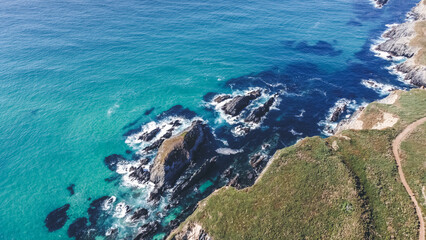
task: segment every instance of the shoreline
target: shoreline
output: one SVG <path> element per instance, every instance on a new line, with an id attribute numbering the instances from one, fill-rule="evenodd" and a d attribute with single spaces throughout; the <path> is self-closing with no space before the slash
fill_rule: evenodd
<path id="1" fill-rule="evenodd" d="M 380 39 L 375 42 L 371 47 L 371 51 L 375 53 L 376 56 L 392 62 L 392 64 L 389 69 L 391 72 L 400 76 L 402 80 L 419 87 L 426 87 L 426 61 L 425 56 L 426 42 L 423 41 L 424 37 L 426 25 L 426 1 L 422 0 L 409 12 L 407 14 L 407 18 L 405 22 L 398 24 L 392 24 L 388 25 L 388 29 L 382 34 Z"/>

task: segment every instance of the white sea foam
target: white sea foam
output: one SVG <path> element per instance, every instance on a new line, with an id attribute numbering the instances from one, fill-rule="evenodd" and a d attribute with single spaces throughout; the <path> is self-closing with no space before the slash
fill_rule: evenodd
<path id="1" fill-rule="evenodd" d="M 292 135 L 296 136 L 300 136 L 304 134 L 303 133 L 295 131 L 296 130 L 292 129 L 289 131 Z"/>
<path id="2" fill-rule="evenodd" d="M 227 155 L 232 155 L 237 154 L 243 152 L 243 150 L 242 149 L 238 149 L 224 148 L 219 148 L 215 150 L 218 154 Z"/>
<path id="3" fill-rule="evenodd" d="M 121 202 L 116 205 L 115 210 L 113 216 L 113 217 L 118 218 L 123 218 L 126 214 L 129 209 L 129 205 L 128 207 L 125 202 Z"/>
<path id="4" fill-rule="evenodd" d="M 120 107 L 120 105 L 116 103 L 117 104 L 115 104 L 107 110 L 107 116 L 109 117 L 113 114 L 114 114 L 116 110 Z"/>
<path id="5" fill-rule="evenodd" d="M 362 85 L 375 91 L 382 96 L 387 95 L 391 92 L 395 90 L 399 89 L 399 88 L 395 86 L 390 84 L 386 84 L 380 83 L 371 79 L 365 80 L 365 79 L 361 81 L 361 83 Z"/>
<path id="6" fill-rule="evenodd" d="M 295 115 L 295 117 L 300 118 L 302 118 L 304 114 L 306 111 L 307 110 L 302 109 L 301 108 L 300 113 L 301 114 Z"/>

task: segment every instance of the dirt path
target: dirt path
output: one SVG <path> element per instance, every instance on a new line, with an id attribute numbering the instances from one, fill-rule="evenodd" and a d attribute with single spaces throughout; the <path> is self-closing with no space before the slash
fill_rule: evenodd
<path id="1" fill-rule="evenodd" d="M 400 153 L 399 155 L 400 150 L 400 146 L 402 141 L 417 127 L 426 122 L 426 117 L 425 117 L 421 119 L 420 119 L 406 127 L 394 140 L 392 145 L 393 153 L 395 157 L 397 163 L 399 175 L 402 182 L 411 199 L 415 206 L 416 211 L 420 224 L 419 236 L 419 240 L 425 240 L 425 225 L 421 209 L 416 199 L 414 194 L 408 184 L 405 178 L 402 167 L 401 162 Z"/>

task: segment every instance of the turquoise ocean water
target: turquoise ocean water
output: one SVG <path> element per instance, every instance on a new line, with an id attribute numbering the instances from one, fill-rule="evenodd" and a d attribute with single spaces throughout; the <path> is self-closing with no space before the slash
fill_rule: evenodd
<path id="1" fill-rule="evenodd" d="M 183 1 L 50 1 L 3 0 L 0 4 L 0 172 L 0 239 L 67 239 L 67 226 L 78 217 L 84 216 L 90 203 L 89 198 L 95 199 L 104 195 L 118 195 L 127 189 L 118 183 L 112 184 L 103 181 L 112 174 L 104 165 L 103 158 L 114 153 L 122 153 L 129 148 L 124 139 L 125 126 L 137 120 L 136 126 L 151 120 L 154 116 L 177 104 L 187 107 L 211 122 L 215 119 L 204 107 L 202 100 L 207 92 L 232 92 L 227 84 L 229 80 L 278 68 L 284 72 L 296 63 L 314 64 L 324 87 L 328 84 L 342 85 L 344 89 L 327 92 L 326 96 L 332 99 L 351 96 L 359 90 L 361 98 L 357 102 L 368 102 L 383 96 L 358 84 L 363 79 L 370 79 L 400 87 L 407 87 L 384 69 L 389 63 L 374 56 L 369 50 L 372 41 L 378 39 L 386 24 L 403 21 L 407 11 L 416 4 L 416 0 L 391 0 L 389 5 L 378 11 L 368 0 L 346 0 L 226 1 L 222 0 L 204 1 L 187 0 Z M 61 229 L 50 234 L 43 221 L 49 212 L 66 203 L 71 204 L 68 223 Z M 322 134 L 317 122 L 307 121 L 298 125 L 304 136 Z M 297 91 L 309 91 L 311 86 L 303 84 L 302 77 L 305 67 L 288 73 L 298 87 Z M 281 110 L 295 106 L 295 102 L 283 100 Z M 312 48 L 319 40 L 328 43 L 325 48 Z M 72 197 L 65 188 L 75 183 L 75 193 Z M 324 113 L 333 103 L 323 102 L 324 109 L 317 109 Z M 153 114 L 143 116 L 144 111 L 154 107 Z M 295 139 L 290 138 L 281 145 L 291 144 Z M 287 115 L 278 111 L 276 116 Z"/>

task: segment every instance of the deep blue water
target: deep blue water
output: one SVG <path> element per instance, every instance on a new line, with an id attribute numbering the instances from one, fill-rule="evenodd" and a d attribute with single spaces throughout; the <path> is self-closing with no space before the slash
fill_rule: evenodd
<path id="1" fill-rule="evenodd" d="M 224 183 L 218 176 L 231 165 L 242 178 L 242 184 L 251 184 L 247 171 L 253 171 L 248 163 L 249 156 L 259 151 L 270 156 L 277 149 L 285 147 L 306 136 L 325 135 L 329 125 L 329 112 L 337 102 L 346 101 L 350 103 L 344 118 L 361 105 L 383 97 L 387 92 L 368 88 L 361 84 L 363 80 L 370 80 L 400 88 L 410 88 L 385 69 L 390 63 L 375 56 L 369 48 L 390 23 L 401 22 L 417 0 L 392 0 L 382 9 L 375 9 L 368 0 L 308 1 L 289 0 L 285 1 L 151 1 L 7 1 L 0 2 L 0 130 L 1 134 L 0 159 L 0 239 L 68 239 L 67 229 L 77 218 L 89 217 L 87 211 L 92 201 L 103 196 L 115 196 L 116 200 L 108 210 L 101 210 L 97 223 L 91 226 L 99 240 L 108 228 L 117 228 L 119 238 L 134 236 L 139 226 L 150 221 L 159 220 L 162 226 L 156 236 L 160 238 L 170 229 L 166 226 L 175 218 L 182 219 L 192 210 L 191 206 Z M 166 118 L 181 112 L 187 117 L 199 117 L 206 121 L 223 147 L 241 151 L 234 155 L 220 156 L 220 165 L 185 195 L 180 204 L 166 210 L 167 196 L 157 205 L 153 206 L 145 201 L 150 187 L 132 187 L 121 174 L 110 171 L 102 162 L 109 154 L 122 154 L 131 162 L 131 155 L 139 151 L 141 146 L 133 142 L 127 133 L 132 129 L 134 134 L 149 122 L 161 122 L 162 117 L 155 116 L 179 104 L 188 111 L 170 111 Z M 270 94 L 278 93 L 280 100 L 259 127 L 240 137 L 233 136 L 235 125 L 229 124 L 208 104 L 213 95 L 223 93 L 237 94 L 252 88 L 263 88 Z M 68 203 L 70 207 L 65 227 L 50 233 L 43 222 L 49 212 Z M 121 201 L 135 209 L 142 206 L 150 210 L 149 218 L 137 224 L 129 224 L 115 209 Z M 66 188 L 71 184 L 75 184 L 73 196 Z M 265 150 L 260 147 L 266 143 L 271 146 Z"/>

